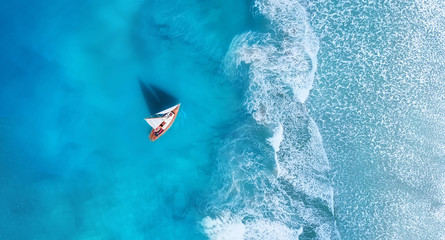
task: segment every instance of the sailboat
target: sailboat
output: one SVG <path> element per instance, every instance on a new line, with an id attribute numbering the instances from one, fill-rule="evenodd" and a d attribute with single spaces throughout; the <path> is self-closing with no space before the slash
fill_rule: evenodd
<path id="1" fill-rule="evenodd" d="M 153 128 L 149 135 L 149 139 L 152 141 L 156 140 L 164 134 L 171 126 L 175 120 L 179 110 L 180 106 L 180 104 L 176 104 L 178 105 L 173 106 L 155 114 L 151 117 L 147 118 L 145 118 L 146 122 Z"/>

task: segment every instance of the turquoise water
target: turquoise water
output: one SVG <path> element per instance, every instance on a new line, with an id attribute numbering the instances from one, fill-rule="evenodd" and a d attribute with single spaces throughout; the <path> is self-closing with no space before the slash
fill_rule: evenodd
<path id="1" fill-rule="evenodd" d="M 440 1 L 373 1 L 367 2 L 341 1 L 221 1 L 79 1 L 27 2 L 21 0 L 4 4 L 0 10 L 0 74 L 2 86 L 0 92 L 0 239 L 364 239 L 442 239 L 445 234 L 445 163 L 444 4 Z M 150 114 L 139 84 L 139 80 L 167 91 L 181 102 L 180 113 L 170 131 L 153 144 L 148 139 L 149 127 L 143 119 Z"/>

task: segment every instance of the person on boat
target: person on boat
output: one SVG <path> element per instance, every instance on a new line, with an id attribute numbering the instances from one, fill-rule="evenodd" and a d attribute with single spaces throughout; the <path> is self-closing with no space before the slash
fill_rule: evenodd
<path id="1" fill-rule="evenodd" d="M 165 123 L 165 122 L 161 123 L 154 131 L 155 135 L 157 136 L 161 133 L 163 132 L 163 128 L 162 128 Z"/>

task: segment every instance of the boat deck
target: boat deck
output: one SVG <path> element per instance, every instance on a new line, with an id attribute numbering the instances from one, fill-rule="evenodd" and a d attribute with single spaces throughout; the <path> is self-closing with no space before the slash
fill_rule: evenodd
<path id="1" fill-rule="evenodd" d="M 163 128 L 163 130 L 160 134 L 156 136 L 155 131 L 155 129 L 152 129 L 149 135 L 149 139 L 152 141 L 155 141 L 168 131 L 170 127 L 171 127 L 175 120 L 177 116 L 180 106 L 179 104 L 172 112 L 174 113 L 173 119 L 172 119 L 170 123 L 169 122 L 166 128 Z"/>

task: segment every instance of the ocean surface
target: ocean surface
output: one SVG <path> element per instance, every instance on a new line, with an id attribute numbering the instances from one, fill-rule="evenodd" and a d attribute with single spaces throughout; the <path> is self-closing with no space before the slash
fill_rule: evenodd
<path id="1" fill-rule="evenodd" d="M 260 240 L 311 239 L 408 239 L 445 240 L 445 2 L 440 0 L 375 1 L 299 0 L 197 0 L 31 1 L 18 0 L 2 3 L 0 17 L 0 239 L 160 239 Z M 150 128 L 143 119 L 151 114 L 139 82 L 161 88 L 179 100 L 181 107 L 174 125 L 156 143 L 148 140 Z"/>

